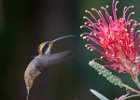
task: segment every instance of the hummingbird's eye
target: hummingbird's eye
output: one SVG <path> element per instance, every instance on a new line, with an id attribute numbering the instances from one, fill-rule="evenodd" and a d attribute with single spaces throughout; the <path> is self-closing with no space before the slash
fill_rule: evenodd
<path id="1" fill-rule="evenodd" d="M 42 49 L 42 53 L 44 53 L 48 48 L 50 43 L 48 42 L 46 43 L 45 44 Z"/>
<path id="2" fill-rule="evenodd" d="M 40 44 L 38 48 L 38 52 L 41 54 L 44 54 L 48 48 L 50 43 L 48 42 L 44 42 Z"/>

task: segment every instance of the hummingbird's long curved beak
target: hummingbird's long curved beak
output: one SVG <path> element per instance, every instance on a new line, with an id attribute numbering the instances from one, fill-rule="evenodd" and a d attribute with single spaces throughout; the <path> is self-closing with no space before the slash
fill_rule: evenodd
<path id="1" fill-rule="evenodd" d="M 75 35 L 66 35 L 68 36 L 63 36 L 55 39 L 50 42 L 54 43 L 60 40 L 72 37 L 75 37 Z"/>

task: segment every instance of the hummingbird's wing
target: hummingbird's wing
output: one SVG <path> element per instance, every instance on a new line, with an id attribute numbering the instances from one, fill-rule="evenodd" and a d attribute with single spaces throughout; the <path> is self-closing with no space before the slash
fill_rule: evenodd
<path id="1" fill-rule="evenodd" d="M 63 61 L 68 59 L 72 57 L 72 55 L 69 55 L 72 53 L 69 51 L 66 51 L 62 52 L 51 54 L 47 57 L 42 60 L 41 63 L 42 61 L 42 66 L 38 66 L 38 68 L 41 72 L 48 68 L 49 66 Z"/>
<path id="2" fill-rule="evenodd" d="M 69 58 L 70 57 L 70 53 L 72 52 L 69 51 L 65 51 L 61 52 L 52 54 L 50 54 L 47 60 L 49 63 L 50 64 L 54 64 L 65 60 Z"/>

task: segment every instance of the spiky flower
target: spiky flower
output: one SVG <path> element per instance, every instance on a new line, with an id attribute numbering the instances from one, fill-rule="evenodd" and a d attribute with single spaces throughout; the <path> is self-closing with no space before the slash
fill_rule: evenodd
<path id="1" fill-rule="evenodd" d="M 87 10 L 84 11 L 90 15 L 90 18 L 89 18 L 85 16 L 83 18 L 87 21 L 80 27 L 82 28 L 86 28 L 90 30 L 90 32 L 81 34 L 81 37 L 83 37 L 83 39 L 88 39 L 100 46 L 101 46 L 102 49 L 98 49 L 97 47 L 90 44 L 86 44 L 85 47 L 86 47 L 92 51 L 96 50 L 97 51 L 102 55 L 100 59 L 101 61 L 101 58 L 105 58 L 107 61 L 104 66 L 108 68 L 110 68 L 120 73 L 129 73 L 134 78 L 135 75 L 139 73 L 140 69 L 140 58 L 139 54 L 140 48 L 140 37 L 138 34 L 139 30 L 137 31 L 136 32 L 136 27 L 140 25 L 136 20 L 130 18 L 131 15 L 135 13 L 133 12 L 132 12 L 129 14 L 127 14 L 128 10 L 135 7 L 132 5 L 133 6 L 124 7 L 122 17 L 118 18 L 116 12 L 117 12 L 117 8 L 116 7 L 118 3 L 118 1 L 117 0 L 113 0 L 112 7 L 112 16 L 108 13 L 107 8 L 109 7 L 108 5 L 105 7 L 101 7 L 102 11 L 103 9 L 103 13 L 99 10 L 94 9 L 96 8 L 91 8 L 91 12 Z M 93 15 L 93 12 L 96 12 L 98 16 L 98 18 Z"/>

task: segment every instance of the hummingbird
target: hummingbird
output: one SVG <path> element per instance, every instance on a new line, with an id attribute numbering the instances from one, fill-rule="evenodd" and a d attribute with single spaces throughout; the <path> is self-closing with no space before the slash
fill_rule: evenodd
<path id="1" fill-rule="evenodd" d="M 62 62 L 65 58 L 65 60 L 71 56 L 68 57 L 68 56 L 70 53 L 70 51 L 69 50 L 57 53 L 51 53 L 51 49 L 54 43 L 60 40 L 72 37 L 76 37 L 73 35 L 66 35 L 68 36 L 63 36 L 55 39 L 51 41 L 47 41 L 42 43 L 38 46 L 38 52 L 39 54 L 35 57 L 34 58 L 28 65 L 25 71 L 24 75 L 24 79 L 26 87 L 27 93 L 27 100 L 28 100 L 29 94 L 29 92 L 33 84 L 33 82 L 36 78 L 38 76 L 43 72 L 51 65 L 55 64 L 59 62 Z"/>

